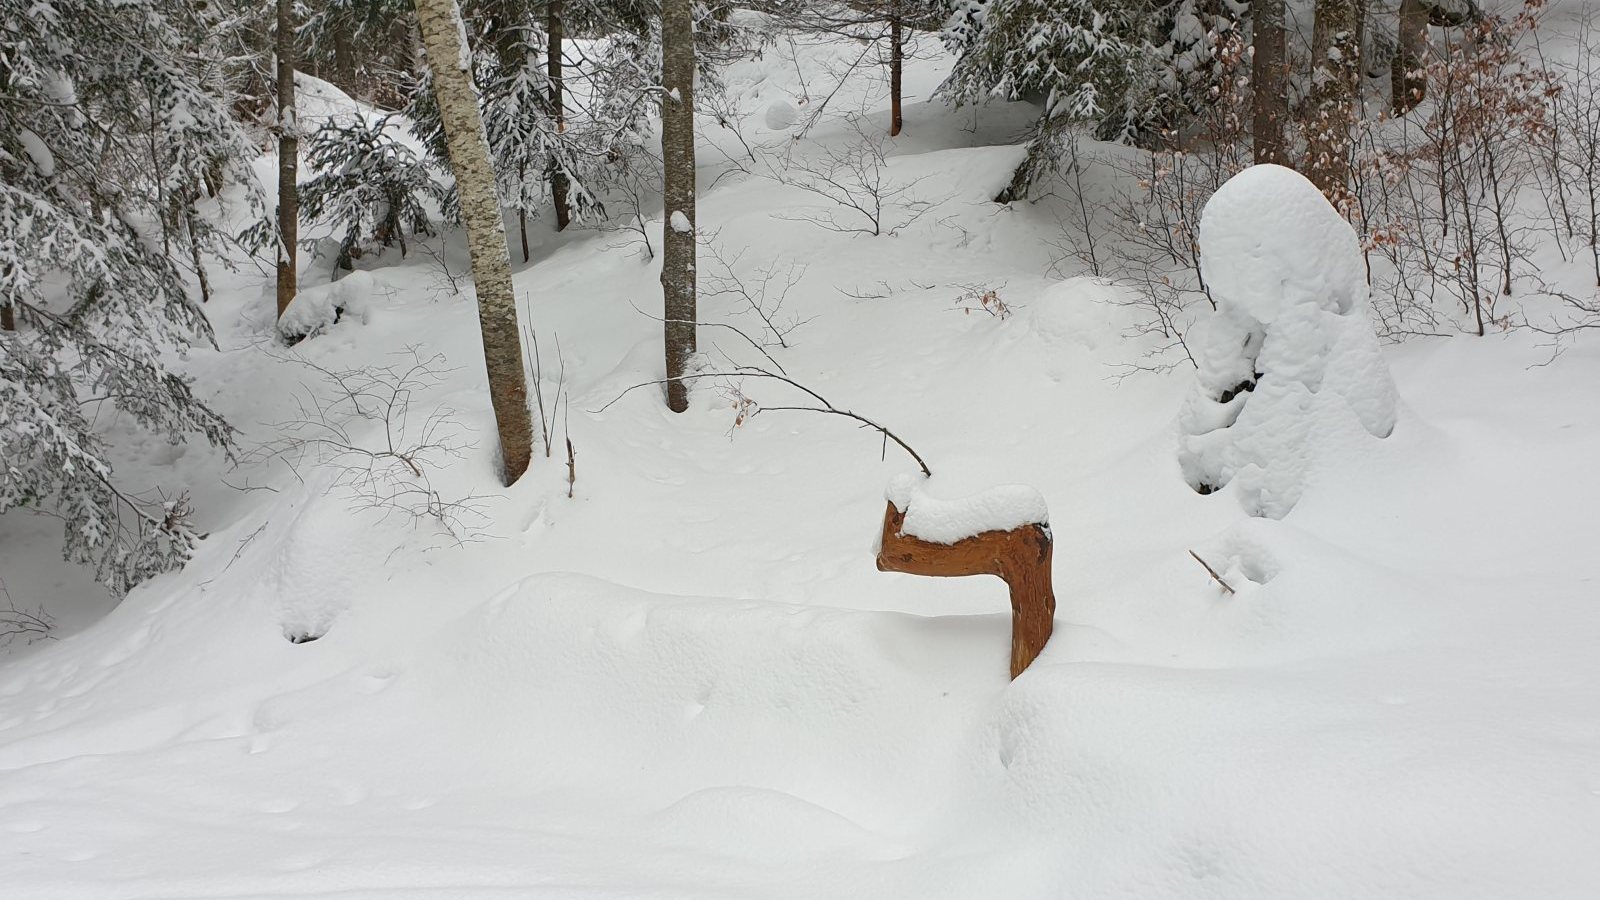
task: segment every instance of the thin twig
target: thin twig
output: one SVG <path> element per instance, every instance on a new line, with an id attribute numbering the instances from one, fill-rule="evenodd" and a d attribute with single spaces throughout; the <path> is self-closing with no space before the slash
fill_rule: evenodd
<path id="1" fill-rule="evenodd" d="M 1204 560 L 1200 556 L 1192 550 L 1188 550 L 1189 555 L 1195 559 L 1226 592 L 1230 595 L 1236 594 L 1235 590 Z"/>

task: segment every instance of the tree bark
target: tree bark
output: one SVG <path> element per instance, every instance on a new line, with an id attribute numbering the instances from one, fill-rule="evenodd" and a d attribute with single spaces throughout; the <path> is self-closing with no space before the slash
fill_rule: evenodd
<path id="1" fill-rule="evenodd" d="M 565 131 L 564 108 L 563 61 L 564 29 L 562 0 L 550 0 L 547 11 L 547 75 L 549 83 L 549 112 L 554 122 L 558 134 Z M 552 161 L 550 173 L 550 183 L 558 231 L 564 231 L 570 223 L 571 215 L 569 196 L 569 181 L 566 173 Z"/>
<path id="2" fill-rule="evenodd" d="M 462 45 L 464 29 L 454 0 L 413 0 L 423 43 L 433 74 L 433 85 L 457 187 L 475 287 L 491 399 L 501 444 L 504 484 L 512 484 L 527 470 L 531 454 L 532 430 L 523 370 L 523 359 L 506 237 L 486 137 L 467 65 L 467 49 Z"/>
<path id="3" fill-rule="evenodd" d="M 4 305 L 0 305 L 0 331 L 14 332 L 16 328 L 14 311 L 14 307 L 11 303 Z"/>
<path id="4" fill-rule="evenodd" d="M 281 317 L 296 295 L 297 275 L 298 201 L 297 193 L 298 127 L 295 110 L 294 69 L 294 25 L 293 0 L 276 0 L 276 64 L 279 160 L 277 213 L 279 233 L 276 292 L 277 315 Z"/>
<path id="5" fill-rule="evenodd" d="M 1401 0 L 1398 13 L 1398 23 L 1395 55 L 1391 62 L 1391 105 L 1394 115 L 1404 115 L 1417 106 L 1426 96 L 1426 79 L 1419 70 L 1423 67 L 1423 53 L 1427 43 L 1428 14 L 1420 0 Z"/>
<path id="6" fill-rule="evenodd" d="M 903 80 L 903 24 L 900 7 L 900 0 L 890 0 L 889 11 L 890 37 L 890 67 L 891 117 L 890 137 L 897 136 L 901 133 L 903 124 L 902 108 Z"/>
<path id="7" fill-rule="evenodd" d="M 211 292 L 208 274 L 204 265 L 200 243 L 200 222 L 195 206 L 195 191 L 187 191 L 183 202 L 186 228 L 188 235 L 192 263 L 195 268 L 202 303 L 209 303 Z"/>
<path id="8" fill-rule="evenodd" d="M 1285 36 L 1285 0 L 1252 0 L 1251 9 L 1253 24 L 1252 47 L 1252 130 L 1253 162 L 1288 165 L 1285 136 L 1285 124 L 1288 118 L 1287 71 Z"/>
<path id="9" fill-rule="evenodd" d="M 695 168 L 693 82 L 695 65 L 692 0 L 662 0 L 663 96 L 661 100 L 664 218 L 662 285 L 664 294 L 664 337 L 667 405 L 673 412 L 684 412 L 688 405 L 688 382 L 681 380 L 697 347 L 695 323 L 697 317 L 696 302 Z"/>
<path id="10" fill-rule="evenodd" d="M 1337 208 L 1343 209 L 1349 190 L 1351 135 L 1359 94 L 1359 41 L 1357 0 L 1316 0 L 1314 10 L 1312 83 L 1308 105 L 1306 175 Z"/>

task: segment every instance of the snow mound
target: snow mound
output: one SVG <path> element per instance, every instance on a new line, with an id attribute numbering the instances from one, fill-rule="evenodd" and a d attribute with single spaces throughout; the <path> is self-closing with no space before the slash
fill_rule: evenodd
<path id="1" fill-rule="evenodd" d="M 768 129 L 775 131 L 781 131 L 791 129 L 799 120 L 799 113 L 795 106 L 787 100 L 781 98 L 770 102 L 765 111 L 765 122 Z"/>
<path id="2" fill-rule="evenodd" d="M 1007 531 L 1029 524 L 1048 525 L 1048 512 L 1044 497 L 1032 487 L 1018 484 L 1001 485 L 959 497 L 937 496 L 947 492 L 933 488 L 934 480 L 913 474 L 903 474 L 890 480 L 885 496 L 905 516 L 901 534 L 939 544 L 950 544 L 988 531 Z"/>
<path id="3" fill-rule="evenodd" d="M 278 332 L 286 341 L 293 343 L 325 332 L 346 317 L 351 317 L 364 324 L 368 321 L 370 299 L 373 289 L 373 278 L 367 271 L 355 271 L 340 280 L 324 285 L 301 289 L 277 323 Z"/>
<path id="4" fill-rule="evenodd" d="M 1199 492 L 1210 493 L 1238 479 L 1240 500 L 1250 514 L 1282 519 L 1298 501 L 1319 455 L 1349 445 L 1360 432 L 1385 438 L 1395 426 L 1396 394 L 1367 313 L 1368 295 L 1358 241 L 1353 230 L 1307 179 L 1286 167 L 1262 165 L 1245 170 L 1226 183 L 1207 203 L 1199 230 L 1203 274 L 1217 303 L 1217 313 L 1191 330 L 1187 342 L 1198 369 L 1198 385 L 1180 415 L 1180 463 L 1187 482 Z"/>

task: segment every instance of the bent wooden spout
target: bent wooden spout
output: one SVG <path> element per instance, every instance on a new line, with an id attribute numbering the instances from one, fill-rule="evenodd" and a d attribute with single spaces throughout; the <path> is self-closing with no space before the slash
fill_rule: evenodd
<path id="1" fill-rule="evenodd" d="M 944 577 L 975 575 L 995 575 L 1007 582 L 1013 614 L 1010 672 L 1014 680 L 1040 653 L 1052 634 L 1055 607 L 1051 571 L 1053 542 L 1047 525 L 1027 524 L 1008 531 L 986 531 L 949 544 L 941 544 L 902 534 L 905 515 L 891 502 L 887 504 L 876 567 L 881 571 Z"/>

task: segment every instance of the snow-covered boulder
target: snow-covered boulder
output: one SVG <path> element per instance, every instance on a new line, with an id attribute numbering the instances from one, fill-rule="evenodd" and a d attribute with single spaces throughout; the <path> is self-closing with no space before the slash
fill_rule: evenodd
<path id="1" fill-rule="evenodd" d="M 369 304 L 374 285 L 372 275 L 365 271 L 355 271 L 336 281 L 326 284 L 301 289 L 277 322 L 278 332 L 285 341 L 292 344 L 311 336 L 325 332 L 335 324 L 348 317 L 363 323 L 367 320 Z"/>
<path id="2" fill-rule="evenodd" d="M 1206 204 L 1199 230 L 1202 272 L 1218 306 L 1216 313 L 1190 330 L 1186 341 L 1198 367 L 1198 385 L 1180 415 L 1180 463 L 1187 482 L 1204 494 L 1236 482 L 1241 503 L 1251 515 L 1281 518 L 1295 506 L 1320 453 L 1355 433 L 1385 438 L 1395 426 L 1396 395 L 1368 315 L 1368 292 L 1358 240 L 1353 230 L 1304 176 L 1278 165 L 1257 165 L 1231 178 Z"/>

